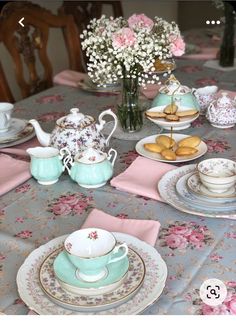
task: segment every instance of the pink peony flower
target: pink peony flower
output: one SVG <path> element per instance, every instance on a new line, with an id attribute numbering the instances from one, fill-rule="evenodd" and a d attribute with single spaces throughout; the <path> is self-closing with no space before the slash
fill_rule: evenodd
<path id="1" fill-rule="evenodd" d="M 234 296 L 234 298 L 230 301 L 229 306 L 230 312 L 235 315 L 236 315 L 236 296 Z"/>
<path id="2" fill-rule="evenodd" d="M 60 197 L 59 201 L 58 202 L 58 203 L 67 204 L 71 206 L 73 206 L 77 204 L 79 200 L 77 199 L 79 198 L 74 195 L 67 195 L 69 196 L 64 196 Z"/>
<path id="3" fill-rule="evenodd" d="M 227 281 L 227 286 L 232 287 L 236 287 L 236 281 L 229 281 L 228 283 Z"/>
<path id="4" fill-rule="evenodd" d="M 148 30 L 150 30 L 152 29 L 154 24 L 153 20 L 149 18 L 144 14 L 137 14 L 139 15 L 134 14 L 133 15 L 129 17 L 128 22 L 129 27 L 133 29 L 140 28 L 144 28 Z"/>
<path id="5" fill-rule="evenodd" d="M 56 215 L 60 215 L 64 216 L 69 214 L 71 213 L 71 209 L 70 205 L 61 203 L 58 203 L 54 204 L 52 208 L 52 212 Z"/>
<path id="6" fill-rule="evenodd" d="M 171 234 L 167 236 L 166 235 L 165 239 L 167 246 L 173 249 L 177 248 L 180 249 L 185 249 L 187 246 L 187 242 L 186 238 L 180 235 L 172 234 Z"/>
<path id="7" fill-rule="evenodd" d="M 178 234 L 186 236 L 190 235 L 193 232 L 190 229 L 184 226 L 173 226 L 175 227 L 171 227 L 169 230 L 170 233 L 173 234 Z"/>
<path id="8" fill-rule="evenodd" d="M 224 305 L 223 304 L 218 306 L 211 306 L 204 304 L 203 303 L 202 310 L 203 315 L 225 315 L 230 313 L 227 311 L 227 307 Z"/>
<path id="9" fill-rule="evenodd" d="M 171 45 L 170 46 L 171 53 L 175 56 L 182 56 L 185 52 L 185 43 L 181 37 L 179 37 L 175 38 L 174 40 L 172 35 L 170 38 Z"/>
<path id="10" fill-rule="evenodd" d="M 135 43 L 136 42 L 136 38 L 135 34 L 133 30 L 129 28 L 123 28 L 113 34 L 112 39 L 112 44 L 114 48 L 118 48 L 123 49 L 128 47 L 132 47 Z"/>

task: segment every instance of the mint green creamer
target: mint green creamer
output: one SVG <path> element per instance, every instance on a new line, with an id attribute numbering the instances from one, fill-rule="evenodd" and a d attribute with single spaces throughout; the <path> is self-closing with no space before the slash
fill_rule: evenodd
<path id="1" fill-rule="evenodd" d="M 59 150 L 55 148 L 51 147 L 36 147 L 27 149 L 27 153 L 30 155 L 31 159 L 30 168 L 32 176 L 37 180 L 39 184 L 46 185 L 50 185 L 56 183 L 58 179 L 64 170 L 64 167 L 61 160 L 63 158 L 59 154 Z"/>

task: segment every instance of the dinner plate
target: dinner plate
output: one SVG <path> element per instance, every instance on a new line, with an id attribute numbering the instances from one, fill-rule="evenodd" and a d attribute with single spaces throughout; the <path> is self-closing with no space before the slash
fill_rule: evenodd
<path id="1" fill-rule="evenodd" d="M 164 288 L 167 276 L 167 267 L 161 256 L 154 247 L 132 236 L 121 233 L 113 233 L 118 241 L 123 243 L 124 242 L 143 259 L 146 268 L 146 272 L 143 284 L 138 292 L 128 301 L 114 308 L 109 308 L 103 311 L 97 312 L 95 314 L 103 314 L 114 315 L 121 314 L 125 315 L 141 313 L 158 299 Z M 39 283 L 39 270 L 44 260 L 54 251 L 60 249 L 63 245 L 65 238 L 69 235 L 65 235 L 54 239 L 31 252 L 18 271 L 16 280 L 19 294 L 23 301 L 33 310 L 39 314 L 65 315 L 78 314 L 84 315 L 86 312 L 80 312 L 65 308 L 55 303 L 46 296 Z"/>
<path id="2" fill-rule="evenodd" d="M 25 128 L 20 132 L 14 136 L 3 141 L 3 139 L 0 144 L 0 148 L 4 148 L 14 146 L 25 142 L 31 139 L 35 136 L 35 132 L 33 127 L 31 124 L 27 124 Z"/>
<path id="3" fill-rule="evenodd" d="M 195 197 L 187 188 L 187 184 L 186 184 L 188 179 L 192 174 L 193 173 L 189 173 L 184 175 L 177 181 L 176 186 L 176 190 L 178 194 L 182 197 L 185 202 L 191 202 L 197 208 L 198 208 L 203 211 L 206 209 L 214 209 L 218 211 L 232 210 L 236 210 L 236 202 L 225 203 L 221 203 L 209 202 L 206 198 L 204 199 L 200 199 Z"/>
<path id="4" fill-rule="evenodd" d="M 209 190 L 202 184 L 198 174 L 196 173 L 194 173 L 188 177 L 187 182 L 187 186 L 190 191 L 195 194 L 200 196 L 205 197 L 211 198 L 215 200 L 216 198 L 224 201 L 232 201 L 234 198 L 236 201 L 236 193 L 235 186 L 234 186 L 227 191 L 222 193 L 216 193 L 212 192 Z"/>
<path id="5" fill-rule="evenodd" d="M 198 118 L 199 116 L 199 112 L 192 116 L 184 117 L 183 117 L 178 120 L 180 121 L 168 121 L 164 119 L 166 118 L 154 118 L 147 116 L 146 117 L 151 121 L 160 127 L 170 131 L 172 126 L 174 130 L 182 130 L 190 127 L 192 122 Z M 154 107 L 146 111 L 147 112 L 163 112 L 164 109 L 166 106 L 167 105 L 163 106 Z"/>
<path id="6" fill-rule="evenodd" d="M 198 152 L 196 154 L 187 156 L 177 156 L 176 160 L 171 161 L 169 160 L 164 159 L 159 153 L 154 153 L 146 150 L 143 146 L 144 144 L 149 143 L 155 143 L 156 136 L 157 137 L 161 135 L 153 135 L 142 139 L 137 143 L 135 148 L 136 148 L 137 153 L 147 158 L 158 161 L 163 162 L 174 163 L 185 162 L 193 160 L 198 158 L 204 155 L 207 151 L 207 146 L 202 140 L 201 142 L 198 147 L 197 146 Z M 189 137 L 189 135 L 177 134 L 173 134 L 173 139 L 177 142 L 185 138 Z M 167 133 L 163 134 L 170 137 L 172 135 L 170 134 L 165 134 Z"/>
<path id="7" fill-rule="evenodd" d="M 236 210 L 228 210 L 227 206 L 224 211 L 219 211 L 215 208 L 209 209 L 206 208 L 202 209 L 197 208 L 191 201 L 186 202 L 176 191 L 176 184 L 180 178 L 187 174 L 193 173 L 195 169 L 195 165 L 186 165 L 175 169 L 170 171 L 163 175 L 159 182 L 157 187 L 160 195 L 166 202 L 175 208 L 183 212 L 200 216 L 215 218 L 219 218 L 236 219 Z"/>
<path id="8" fill-rule="evenodd" d="M 85 78 L 85 79 L 82 80 L 78 82 L 78 87 L 82 89 L 83 90 L 90 92 L 103 93 L 108 93 L 119 94 L 121 90 L 121 84 L 110 84 L 105 87 L 99 87 L 95 85 L 97 84 L 93 84 L 90 80 Z"/>
<path id="9" fill-rule="evenodd" d="M 82 285 L 85 293 L 81 293 L 79 294 L 66 291 L 62 288 L 53 274 L 53 263 L 56 258 L 57 262 L 57 268 L 59 263 L 62 263 L 60 254 L 61 249 L 59 249 L 49 255 L 43 263 L 40 269 L 40 283 L 44 291 L 52 301 L 61 306 L 75 311 L 94 312 L 100 311 L 117 306 L 130 299 L 139 289 L 143 282 L 145 275 L 145 266 L 143 261 L 139 255 L 130 249 L 128 254 L 130 265 L 128 263 L 128 259 L 124 260 L 116 267 L 114 263 L 110 268 L 107 266 L 109 270 L 108 277 L 99 283 L 105 287 L 98 289 L 92 289 L 90 287 L 99 282 L 90 283 L 82 282 L 75 278 L 76 268 L 67 265 L 63 265 L 63 269 L 68 269 L 67 272 L 73 275 L 69 282 L 73 284 L 74 290 L 76 285 L 82 290 Z M 123 278 L 128 269 L 127 278 L 122 283 L 117 285 L 114 289 L 109 291 L 109 287 L 111 284 L 112 278 L 119 281 L 121 276 Z M 115 268 L 120 269 L 119 279 L 114 277 L 115 272 L 111 270 Z M 109 293 L 98 294 L 98 290 L 107 290 Z M 58 271 L 56 271 L 56 275 L 58 276 Z M 62 277 L 62 273 L 60 273 L 60 277 Z M 109 272 L 111 277 L 109 278 Z M 59 255 L 59 261 L 58 258 L 58 253 Z"/>
<path id="10" fill-rule="evenodd" d="M 25 128 L 27 124 L 27 120 L 15 118 L 13 118 L 12 117 L 10 126 L 8 130 L 8 131 L 0 133 L 0 144 L 3 140 L 5 143 L 5 140 L 10 139 L 13 137 L 14 137 Z"/>

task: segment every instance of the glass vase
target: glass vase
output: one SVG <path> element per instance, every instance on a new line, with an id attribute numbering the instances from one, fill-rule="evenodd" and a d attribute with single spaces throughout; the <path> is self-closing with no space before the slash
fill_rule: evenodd
<path id="1" fill-rule="evenodd" d="M 141 106 L 139 104 L 139 91 L 138 78 L 124 78 L 123 80 L 122 97 L 122 101 L 121 105 L 118 106 L 118 118 L 122 128 L 125 132 L 134 132 L 139 131 L 142 127 L 143 123 L 142 110 Z"/>

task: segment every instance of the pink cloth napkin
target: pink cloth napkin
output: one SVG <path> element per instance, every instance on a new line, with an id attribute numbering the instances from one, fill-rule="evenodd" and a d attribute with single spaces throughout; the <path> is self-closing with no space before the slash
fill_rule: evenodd
<path id="1" fill-rule="evenodd" d="M 17 160 L 7 155 L 1 154 L 0 155 L 0 195 L 2 195 L 13 189 L 27 180 L 31 177 L 31 174 L 29 169 L 30 167 L 28 162 Z"/>
<path id="2" fill-rule="evenodd" d="M 82 226 L 81 228 L 87 228 L 92 227 L 101 228 L 107 230 L 111 232 L 119 232 L 129 234 L 138 238 L 148 243 L 154 247 L 159 231 L 160 225 L 159 221 L 149 220 L 123 219 L 117 218 L 105 213 L 102 211 L 97 209 L 93 209 Z"/>
<path id="3" fill-rule="evenodd" d="M 78 82 L 79 82 L 87 77 L 87 75 L 83 73 L 74 71 L 72 70 L 65 70 L 61 72 L 54 76 L 53 80 L 54 84 L 65 85 L 74 87 L 78 87 Z"/>
<path id="4" fill-rule="evenodd" d="M 157 94 L 160 87 L 160 85 L 156 84 L 148 84 L 146 87 L 146 88 L 141 87 L 140 92 L 141 90 L 141 92 L 146 98 L 150 99 L 154 99 Z"/>
<path id="5" fill-rule="evenodd" d="M 25 150 L 32 147 L 41 146 L 37 139 L 38 138 L 35 138 L 31 139 L 31 140 L 21 144 L 17 145 L 17 147 L 9 147 L 0 149 L 0 153 L 12 154 L 22 156 L 29 156 Z"/>
<path id="6" fill-rule="evenodd" d="M 122 173 L 117 176 L 111 180 L 110 185 L 120 190 L 128 192 L 133 194 L 151 198 L 160 201 L 164 202 L 161 198 L 157 190 L 157 184 L 161 177 L 167 172 L 175 168 L 175 166 L 148 159 L 140 156 L 138 156 L 134 162 Z"/>

